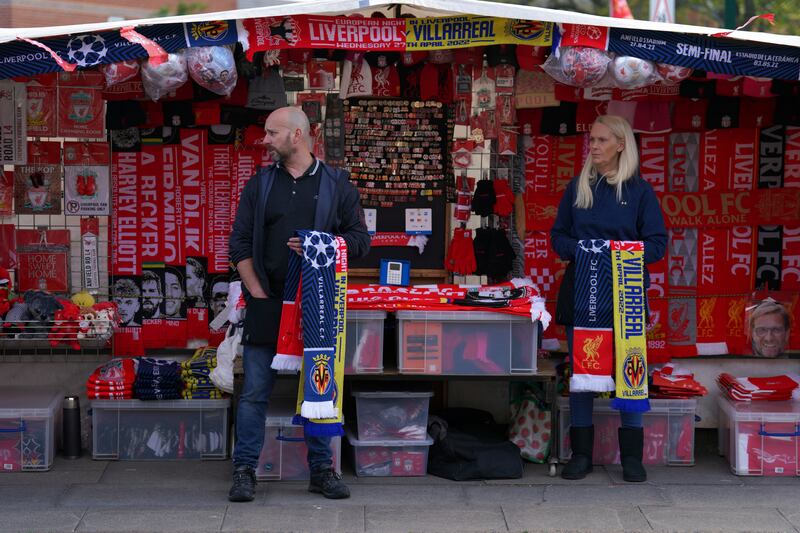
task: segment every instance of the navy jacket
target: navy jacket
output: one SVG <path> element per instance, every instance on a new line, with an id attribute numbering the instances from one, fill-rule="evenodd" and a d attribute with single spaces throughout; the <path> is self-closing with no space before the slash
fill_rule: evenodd
<path id="1" fill-rule="evenodd" d="M 552 247 L 563 260 L 574 261 L 577 241 L 583 239 L 628 240 L 644 242 L 644 263 L 653 263 L 663 258 L 666 250 L 667 236 L 662 213 L 652 186 L 637 175 L 623 183 L 622 202 L 616 200 L 616 188 L 608 184 L 604 177 L 600 177 L 593 186 L 593 206 L 589 209 L 579 209 L 574 206 L 577 192 L 577 176 L 568 184 L 559 206 L 556 220 L 551 231 Z M 649 286 L 649 275 L 645 268 L 645 286 Z"/>
<path id="2" fill-rule="evenodd" d="M 349 182 L 349 174 L 345 171 L 331 167 L 320 161 L 321 171 L 319 191 L 314 220 L 314 229 L 344 237 L 348 247 L 348 257 L 352 259 L 363 257 L 368 253 L 370 246 L 370 238 L 363 219 L 358 190 Z M 229 241 L 229 258 L 234 265 L 245 259 L 253 258 L 254 268 L 264 289 L 269 295 L 269 281 L 263 264 L 264 250 L 264 224 L 267 201 L 275 176 L 275 164 L 259 168 L 255 176 L 248 181 L 243 190 Z"/>

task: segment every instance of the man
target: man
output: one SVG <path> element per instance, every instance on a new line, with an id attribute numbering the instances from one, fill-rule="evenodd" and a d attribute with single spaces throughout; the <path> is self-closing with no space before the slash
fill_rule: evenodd
<path id="1" fill-rule="evenodd" d="M 236 442 L 233 459 L 235 469 L 229 497 L 230 501 L 252 501 L 255 490 L 255 470 L 264 440 L 266 409 L 276 376 L 270 365 L 275 354 L 289 253 L 302 253 L 301 240 L 293 235 L 297 229 L 312 229 L 342 236 L 347 244 L 349 258 L 363 257 L 369 250 L 370 239 L 365 226 L 357 189 L 348 181 L 349 175 L 344 171 L 330 167 L 312 156 L 309 121 L 305 114 L 296 107 L 283 107 L 272 112 L 267 119 L 262 143 L 276 163 L 258 171 L 243 190 L 230 239 L 230 258 L 241 276 L 246 303 L 243 337 L 244 382 L 236 418 Z M 311 477 L 308 490 L 333 499 L 349 497 L 349 489 L 333 470 L 330 437 L 306 437 Z"/>
<path id="2" fill-rule="evenodd" d="M 186 257 L 186 287 L 187 307 L 206 307 L 206 297 L 205 293 L 206 281 L 206 266 L 203 264 L 204 258 L 190 257 Z"/>
<path id="3" fill-rule="evenodd" d="M 133 279 L 127 278 L 119 278 L 114 281 L 114 300 L 117 304 L 120 317 L 120 325 L 123 327 L 133 327 L 141 325 L 136 320 L 136 316 L 140 308 L 140 304 L 139 300 L 140 294 L 140 290 Z"/>
<path id="4" fill-rule="evenodd" d="M 787 346 L 790 334 L 790 317 L 785 307 L 780 303 L 768 297 L 753 308 L 749 317 L 750 333 L 753 355 L 766 358 L 775 358 L 784 354 Z"/>
<path id="5" fill-rule="evenodd" d="M 167 266 L 165 269 L 164 314 L 165 318 L 174 320 L 186 318 L 184 303 L 183 273 L 177 267 Z"/>
<path id="6" fill-rule="evenodd" d="M 144 319 L 157 319 L 162 318 L 162 309 L 161 305 L 163 300 L 162 281 L 158 274 L 152 270 L 143 270 L 142 279 L 142 308 Z"/>
<path id="7" fill-rule="evenodd" d="M 227 301 L 229 289 L 229 279 L 227 275 L 221 275 L 214 278 L 211 287 L 210 316 L 210 321 L 213 321 L 219 313 L 224 311 Z"/>

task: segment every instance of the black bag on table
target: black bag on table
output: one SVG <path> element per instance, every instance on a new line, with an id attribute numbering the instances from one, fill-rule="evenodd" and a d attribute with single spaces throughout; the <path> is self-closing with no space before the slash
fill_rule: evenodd
<path id="1" fill-rule="evenodd" d="M 428 473 L 437 476 L 457 481 L 483 479 L 514 479 L 521 478 L 523 473 L 523 464 L 518 446 L 508 440 L 505 425 L 496 424 L 491 414 L 485 411 L 471 408 L 448 408 L 435 416 L 431 416 L 428 423 L 428 431 L 434 441 L 429 451 L 428 466 Z"/>

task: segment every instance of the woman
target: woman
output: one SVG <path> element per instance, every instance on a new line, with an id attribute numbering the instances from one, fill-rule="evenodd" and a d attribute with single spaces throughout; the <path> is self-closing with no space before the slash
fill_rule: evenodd
<path id="1" fill-rule="evenodd" d="M 638 175 L 638 152 L 631 126 L 621 116 L 605 115 L 597 118 L 590 131 L 590 156 L 586 161 L 580 175 L 569 182 L 559 206 L 557 217 L 551 232 L 552 247 L 563 260 L 570 261 L 558 297 L 556 320 L 567 327 L 568 348 L 571 357 L 573 352 L 574 263 L 578 239 L 594 239 L 644 241 L 644 263 L 656 262 L 664 256 L 667 238 L 663 217 L 653 188 Z M 570 396 L 572 457 L 561 473 L 564 479 L 583 479 L 592 469 L 592 453 L 594 434 L 592 419 L 594 392 L 573 392 Z M 642 413 L 621 411 L 621 425 L 619 437 L 623 477 L 627 481 L 646 481 L 646 473 L 642 465 L 643 434 Z M 645 286 L 649 286 L 649 276 L 645 268 Z"/>

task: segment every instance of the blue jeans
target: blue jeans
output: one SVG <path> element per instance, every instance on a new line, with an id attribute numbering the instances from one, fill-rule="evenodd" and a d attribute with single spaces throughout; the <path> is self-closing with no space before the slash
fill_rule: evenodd
<path id="1" fill-rule="evenodd" d="M 257 468 L 260 453 L 264 444 L 266 412 L 277 375 L 277 372 L 270 367 L 276 351 L 274 346 L 257 346 L 245 345 L 243 354 L 244 384 L 239 400 L 236 421 L 236 439 L 233 456 L 233 462 L 235 466 L 245 465 Z M 305 442 L 308 449 L 307 461 L 311 472 L 317 472 L 332 468 L 332 453 L 330 445 L 331 437 L 306 437 Z"/>
<path id="2" fill-rule="evenodd" d="M 591 392 L 570 392 L 569 401 L 571 426 L 576 427 L 587 427 L 593 425 L 592 417 L 593 411 L 593 402 L 595 393 Z M 620 418 L 622 427 L 633 428 L 643 428 L 643 412 L 634 412 L 620 411 Z M 572 365 L 573 343 L 573 327 L 569 325 L 566 329 L 569 355 L 571 367 Z"/>

